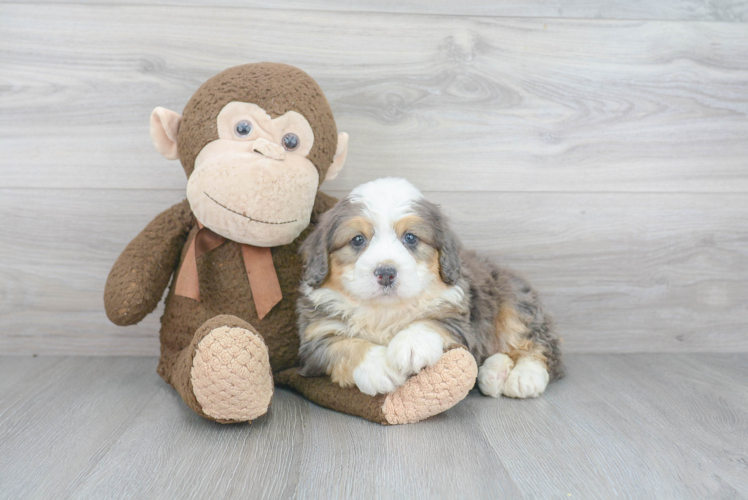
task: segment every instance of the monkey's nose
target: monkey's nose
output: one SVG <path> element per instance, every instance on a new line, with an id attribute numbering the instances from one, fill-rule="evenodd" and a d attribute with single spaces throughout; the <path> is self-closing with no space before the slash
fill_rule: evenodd
<path id="1" fill-rule="evenodd" d="M 281 161 L 285 159 L 285 153 L 282 147 L 263 138 L 257 138 L 253 143 L 251 147 L 253 152 L 256 152 L 271 159 Z"/>
<path id="2" fill-rule="evenodd" d="M 378 283 L 382 286 L 389 286 L 393 284 L 395 280 L 397 275 L 397 271 L 395 267 L 390 265 L 376 267 L 374 273 Z"/>

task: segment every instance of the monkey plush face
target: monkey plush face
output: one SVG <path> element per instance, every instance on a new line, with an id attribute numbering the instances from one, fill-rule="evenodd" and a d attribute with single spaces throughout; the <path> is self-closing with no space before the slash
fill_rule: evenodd
<path id="1" fill-rule="evenodd" d="M 280 64 L 260 63 L 231 68 L 209 80 L 196 93 L 185 108 L 184 117 L 163 108 L 155 108 L 151 118 L 151 135 L 158 150 L 167 158 L 180 159 L 188 175 L 187 198 L 197 219 L 207 227 L 228 239 L 257 246 L 272 247 L 290 243 L 308 226 L 317 190 L 322 180 L 334 178 L 343 166 L 347 150 L 347 133 L 338 135 L 329 105 L 315 81 L 297 68 Z"/>
<path id="2" fill-rule="evenodd" d="M 252 103 L 231 102 L 222 109 L 217 118 L 218 138 L 205 146 L 196 157 L 194 170 L 187 183 L 187 198 L 197 219 L 217 233 L 235 241 L 270 247 L 290 243 L 309 225 L 311 212 L 319 182 L 319 172 L 307 157 L 314 143 L 314 135 L 308 121 L 299 112 L 291 111 L 273 119 L 260 107 Z"/>

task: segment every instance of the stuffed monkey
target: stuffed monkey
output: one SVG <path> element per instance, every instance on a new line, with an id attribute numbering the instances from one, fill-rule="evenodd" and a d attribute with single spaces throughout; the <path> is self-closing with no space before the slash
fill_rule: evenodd
<path id="1" fill-rule="evenodd" d="M 233 67 L 210 79 L 196 91 L 181 115 L 163 108 L 156 108 L 151 115 L 151 136 L 158 151 L 168 159 L 179 159 L 187 176 L 187 199 L 161 213 L 129 244 L 117 260 L 107 280 L 104 297 L 107 315 L 116 325 L 134 325 L 155 309 L 171 280 L 160 330 L 161 354 L 157 373 L 177 391 L 188 406 L 203 417 L 223 423 L 251 421 L 267 412 L 276 382 L 289 385 L 316 403 L 384 424 L 415 422 L 454 406 L 473 386 L 477 372 L 473 358 L 464 348 L 449 350 L 438 364 L 418 373 L 392 394 L 370 397 L 353 388 L 341 388 L 326 377 L 304 378 L 296 370 L 299 344 L 295 308 L 302 269 L 298 248 L 314 228 L 320 214 L 332 207 L 337 200 L 317 190 L 323 180 L 335 178 L 345 162 L 348 134 L 338 134 L 330 107 L 317 83 L 301 70 L 284 64 L 260 63 Z"/>

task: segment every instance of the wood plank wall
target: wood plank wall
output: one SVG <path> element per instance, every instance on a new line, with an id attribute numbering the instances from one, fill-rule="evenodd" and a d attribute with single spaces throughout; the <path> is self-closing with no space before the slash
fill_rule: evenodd
<path id="1" fill-rule="evenodd" d="M 0 354 L 157 354 L 158 312 L 133 328 L 111 326 L 103 313 L 102 292 L 108 270 L 124 246 L 154 215 L 183 198 L 185 179 L 179 165 L 162 159 L 150 144 L 148 113 L 158 104 L 179 111 L 201 82 L 227 67 L 251 61 L 279 61 L 299 66 L 318 80 L 331 102 L 340 129 L 351 133 L 349 161 L 341 177 L 323 188 L 339 197 L 361 182 L 388 175 L 406 176 L 446 209 L 465 243 L 524 273 L 541 290 L 570 352 L 748 351 L 748 2 L 702 0 L 617 2 L 609 0 L 502 2 L 401 1 L 219 2 L 176 0 L 153 5 L 121 0 L 114 3 L 88 2 L 0 3 L 0 245 Z"/>

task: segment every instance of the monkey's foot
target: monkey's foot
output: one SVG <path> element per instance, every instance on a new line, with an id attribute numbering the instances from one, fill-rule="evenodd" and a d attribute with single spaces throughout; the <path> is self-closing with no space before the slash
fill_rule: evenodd
<path id="1" fill-rule="evenodd" d="M 474 358 L 465 348 L 457 348 L 447 351 L 435 365 L 423 369 L 417 374 L 410 378 L 405 384 L 386 396 L 382 407 L 382 411 L 388 424 L 397 424 L 414 423 L 440 413 L 452 407 L 466 397 L 468 393 L 474 386 L 477 375 L 477 366 Z"/>
<path id="2" fill-rule="evenodd" d="M 477 367 L 474 357 L 465 349 L 461 347 L 448 350 L 436 364 L 420 371 L 392 393 L 372 396 L 363 393 L 356 387 L 342 387 L 331 381 L 330 377 L 304 377 L 298 374 L 297 369 L 290 369 L 276 375 L 275 382 L 290 386 L 317 404 L 335 410 L 364 418 L 384 425 L 414 423 L 447 410 L 462 400 L 474 386 L 477 375 Z"/>
<path id="3" fill-rule="evenodd" d="M 194 395 L 204 415 L 223 423 L 250 421 L 266 413 L 273 395 L 273 379 L 267 349 L 261 337 L 249 329 L 238 326 L 224 325 L 210 329 L 197 344 L 190 373 L 191 384 Z M 209 323 L 219 319 L 214 317 Z"/>

